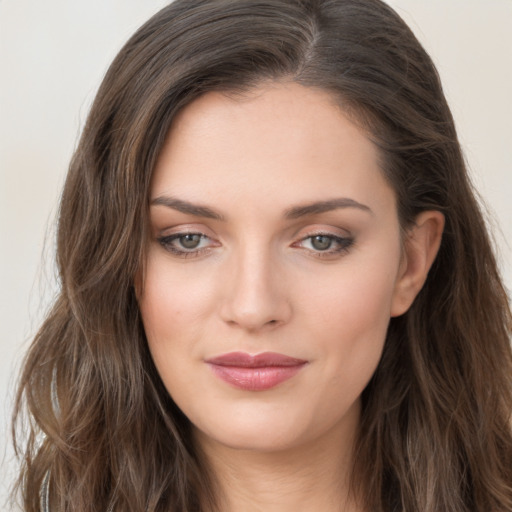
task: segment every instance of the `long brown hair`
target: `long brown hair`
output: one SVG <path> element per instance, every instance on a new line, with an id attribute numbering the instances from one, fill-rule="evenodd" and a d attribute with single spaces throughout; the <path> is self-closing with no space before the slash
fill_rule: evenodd
<path id="1" fill-rule="evenodd" d="M 176 112 L 199 96 L 210 90 L 243 91 L 263 80 L 288 80 L 330 91 L 347 113 L 366 130 L 380 150 L 382 170 L 396 191 L 401 225 L 410 225 L 420 211 L 435 209 L 445 214 L 446 226 L 440 250 L 423 289 L 406 315 L 391 320 L 382 359 L 363 395 L 362 419 L 353 472 L 354 489 L 371 512 L 503 512 L 512 510 L 512 392 L 511 315 L 485 225 L 466 171 L 454 124 L 433 64 L 410 30 L 392 9 L 379 0 L 176 0 L 141 27 L 116 57 L 99 90 L 69 170 L 60 207 L 57 250 L 61 292 L 27 354 L 19 388 L 14 422 L 25 417 L 25 436 L 15 438 L 23 467 L 18 485 L 26 512 L 41 511 L 41 499 L 48 502 L 51 512 L 121 511 L 188 512 L 215 509 L 215 481 L 190 439 L 189 422 L 168 396 L 149 354 L 134 292 L 134 279 L 143 266 L 147 238 L 148 190 L 154 164 Z"/>

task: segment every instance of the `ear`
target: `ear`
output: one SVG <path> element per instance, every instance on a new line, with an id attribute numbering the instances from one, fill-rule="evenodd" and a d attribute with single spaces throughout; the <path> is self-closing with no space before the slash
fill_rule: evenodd
<path id="1" fill-rule="evenodd" d="M 428 273 L 440 247 L 445 221 L 444 215 L 438 211 L 425 211 L 418 215 L 414 224 L 406 233 L 404 241 L 403 254 L 392 300 L 391 311 L 391 316 L 395 317 L 403 314 L 409 309 L 415 298 L 425 283 Z"/>

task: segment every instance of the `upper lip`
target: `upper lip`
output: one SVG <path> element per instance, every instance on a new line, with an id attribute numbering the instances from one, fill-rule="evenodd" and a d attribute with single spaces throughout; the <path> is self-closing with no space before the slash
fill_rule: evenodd
<path id="1" fill-rule="evenodd" d="M 253 355 L 243 352 L 231 352 L 207 359 L 206 362 L 212 364 L 220 366 L 227 366 L 249 368 L 282 367 L 298 366 L 307 363 L 307 361 L 282 354 L 271 352 L 266 352 Z"/>

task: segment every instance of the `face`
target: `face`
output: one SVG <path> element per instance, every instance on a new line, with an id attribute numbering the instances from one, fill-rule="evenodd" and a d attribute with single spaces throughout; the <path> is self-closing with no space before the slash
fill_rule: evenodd
<path id="1" fill-rule="evenodd" d="M 218 92 L 207 93 L 185 108 L 174 121 L 160 156 L 152 179 L 150 212 L 152 239 L 149 249 L 144 283 L 137 294 L 151 354 L 167 390 L 204 440 L 252 450 L 279 450 L 318 440 L 335 432 L 345 437 L 357 428 L 361 393 L 378 365 L 389 321 L 394 312 L 401 262 L 401 242 L 394 193 L 379 170 L 376 148 L 333 102 L 328 93 L 296 85 L 278 83 L 262 86 L 236 99 Z"/>

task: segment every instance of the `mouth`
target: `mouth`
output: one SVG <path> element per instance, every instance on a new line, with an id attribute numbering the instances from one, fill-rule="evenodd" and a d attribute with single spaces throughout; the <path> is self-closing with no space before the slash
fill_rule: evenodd
<path id="1" fill-rule="evenodd" d="M 267 352 L 254 355 L 242 352 L 234 352 L 210 358 L 205 361 L 217 377 L 236 388 L 249 391 L 262 391 L 270 389 L 293 377 L 306 365 L 308 361 L 287 356 L 282 354 Z"/>

